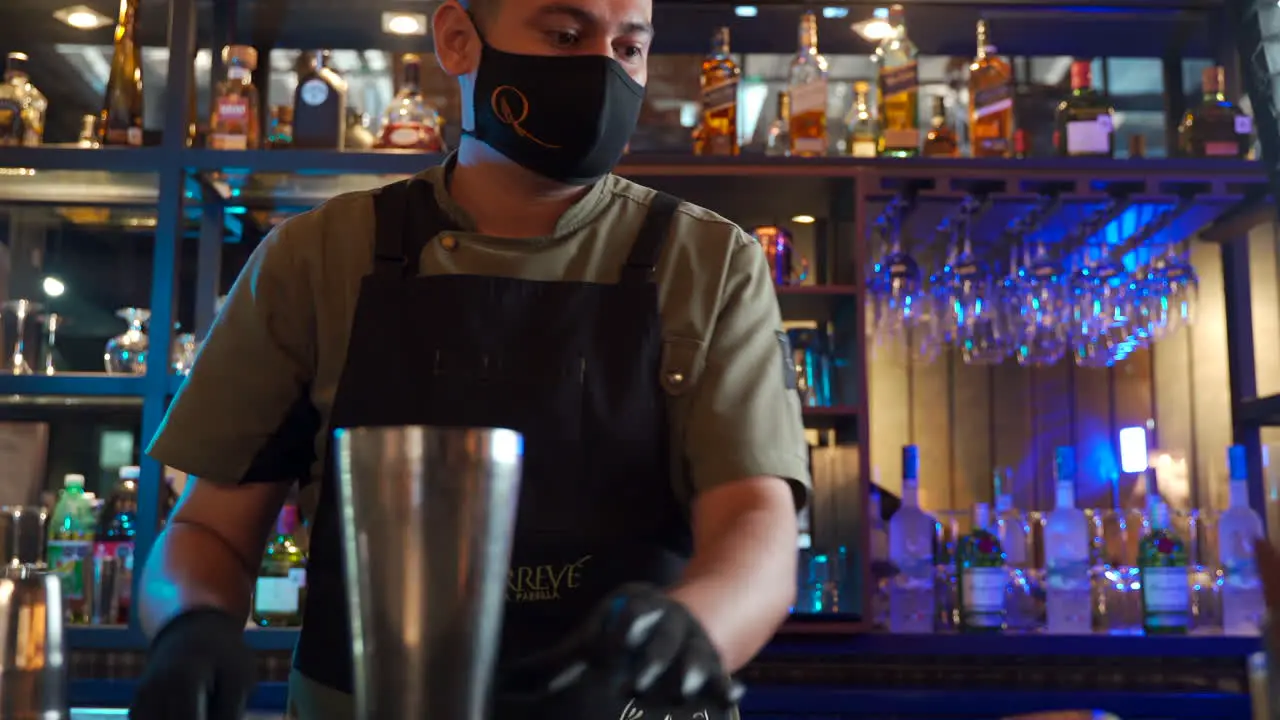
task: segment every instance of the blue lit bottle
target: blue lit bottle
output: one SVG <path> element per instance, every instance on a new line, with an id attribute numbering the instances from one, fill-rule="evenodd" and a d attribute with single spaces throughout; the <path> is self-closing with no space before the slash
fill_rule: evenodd
<path id="1" fill-rule="evenodd" d="M 1090 524 L 1085 512 L 1075 507 L 1075 487 L 1076 469 L 1074 448 L 1060 447 L 1055 450 L 1055 488 L 1056 506 L 1045 518 L 1044 545 L 1046 573 L 1046 609 L 1047 631 L 1052 634 L 1086 634 L 1092 632 L 1092 609 L 1090 575 Z"/>
<path id="2" fill-rule="evenodd" d="M 1237 445 L 1228 450 L 1229 484 L 1229 505 L 1219 518 L 1218 525 L 1220 559 L 1224 574 L 1224 584 L 1222 593 L 1224 632 L 1236 634 L 1256 634 L 1259 630 L 1265 610 L 1259 577 L 1254 559 L 1254 542 L 1265 535 L 1260 516 L 1249 506 L 1247 460 L 1245 447 Z"/>
<path id="3" fill-rule="evenodd" d="M 911 445 L 903 447 L 902 503 L 888 524 L 890 562 L 897 568 L 897 575 L 890 588 L 889 628 L 893 633 L 930 633 L 934 631 L 935 607 L 935 570 L 933 558 L 935 522 L 919 508 L 919 489 L 918 485 L 919 455 L 917 446 Z"/>

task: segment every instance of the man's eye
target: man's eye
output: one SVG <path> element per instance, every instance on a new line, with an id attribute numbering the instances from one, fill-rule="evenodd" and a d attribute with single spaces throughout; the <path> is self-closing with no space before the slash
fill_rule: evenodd
<path id="1" fill-rule="evenodd" d="M 619 52 L 623 58 L 633 60 L 641 59 L 644 54 L 644 49 L 640 46 L 624 46 Z"/>
<path id="2" fill-rule="evenodd" d="M 580 38 L 577 33 L 569 31 L 551 31 L 547 33 L 548 39 L 555 45 L 559 47 L 572 47 L 577 44 Z"/>

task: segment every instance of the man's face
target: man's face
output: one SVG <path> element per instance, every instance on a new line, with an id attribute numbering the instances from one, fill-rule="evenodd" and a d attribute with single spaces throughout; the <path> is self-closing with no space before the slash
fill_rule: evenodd
<path id="1" fill-rule="evenodd" d="M 652 18 L 652 0 L 501 0 L 497 11 L 483 21 L 485 38 L 494 48 L 512 53 L 532 55 L 602 55 L 616 59 L 634 80 L 643 85 L 647 83 L 647 61 L 653 35 Z"/>

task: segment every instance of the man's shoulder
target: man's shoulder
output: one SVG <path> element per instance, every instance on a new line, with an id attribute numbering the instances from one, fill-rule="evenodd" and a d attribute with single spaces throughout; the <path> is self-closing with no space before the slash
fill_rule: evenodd
<path id="1" fill-rule="evenodd" d="M 737 224 L 709 209 L 679 197 L 681 201 L 676 211 L 669 234 L 668 243 L 675 247 L 696 251 L 700 254 L 729 254 L 739 247 L 759 243 Z M 611 175 L 608 179 L 608 190 L 616 204 L 626 203 L 636 206 L 638 216 L 642 218 L 648 211 L 654 199 L 660 191 L 619 176 Z"/>

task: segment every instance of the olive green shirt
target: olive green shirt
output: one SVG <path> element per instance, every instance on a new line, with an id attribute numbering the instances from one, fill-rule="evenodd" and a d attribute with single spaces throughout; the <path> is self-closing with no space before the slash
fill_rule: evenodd
<path id="1" fill-rule="evenodd" d="M 373 191 L 341 195 L 278 226 L 256 249 L 234 286 L 148 453 L 156 460 L 205 480 L 238 482 L 301 393 L 308 392 L 325 429 L 344 363 L 361 281 L 372 269 L 375 228 Z M 786 378 L 789 369 L 775 287 L 761 245 L 730 221 L 687 202 L 678 209 L 656 273 L 663 335 L 661 382 L 667 392 L 674 490 L 686 505 L 697 493 L 750 476 L 778 476 L 791 482 L 800 506 L 811 480 L 799 398 Z M 493 238 L 472 231 L 476 225 L 448 195 L 446 165 L 419 175 L 433 185 L 438 202 L 464 232 L 434 234 L 419 258 L 421 275 L 459 273 L 551 281 L 616 283 L 656 192 L 614 175 L 602 179 L 561 217 L 552 236 L 525 239 Z M 328 455 L 326 430 L 318 434 L 312 478 L 319 478 Z M 348 712 L 299 715 L 304 720 L 346 719 Z M 302 498 L 304 507 L 313 506 L 316 482 Z"/>

